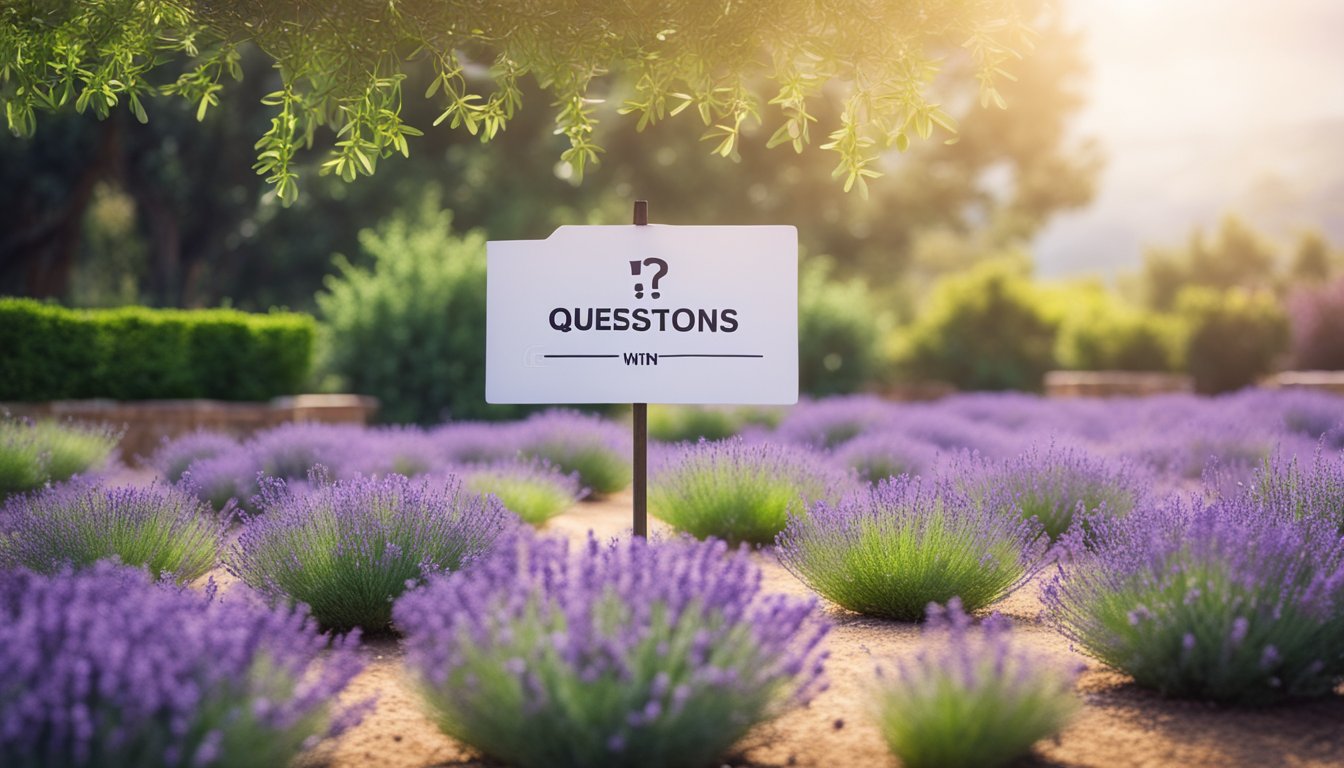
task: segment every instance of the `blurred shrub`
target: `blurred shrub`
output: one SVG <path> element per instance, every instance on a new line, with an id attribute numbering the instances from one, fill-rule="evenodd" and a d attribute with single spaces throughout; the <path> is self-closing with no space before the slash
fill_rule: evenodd
<path id="1" fill-rule="evenodd" d="M 1184 340 L 1179 322 L 1168 316 L 1143 311 L 1124 305 L 1098 283 L 1079 285 L 1071 282 L 1056 289 L 1052 302 L 1057 305 L 1059 331 L 1055 346 L 1055 355 L 1060 368 L 1075 370 L 1172 371 L 1178 370 Z"/>
<path id="2" fill-rule="evenodd" d="M 988 261 L 965 274 L 946 279 L 937 285 L 930 303 L 900 341 L 897 356 L 902 374 L 910 378 L 940 380 L 966 390 L 1041 389 L 1044 373 L 1054 366 L 1055 326 L 1037 305 L 1038 299 L 1028 279 L 1010 265 Z"/>
<path id="3" fill-rule="evenodd" d="M 338 274 L 326 279 L 325 290 L 316 296 L 325 330 L 324 369 L 338 376 L 349 390 L 378 397 L 381 403 L 379 416 L 386 421 L 430 423 L 451 419 L 505 418 L 518 415 L 520 408 L 488 407 L 484 401 L 486 277 L 485 235 L 477 230 L 459 236 L 451 233 L 452 211 L 441 210 L 432 196 L 413 217 L 399 215 L 359 234 L 360 245 L 372 260 L 372 267 L 355 266 L 339 254 L 335 261 Z"/>
<path id="4" fill-rule="evenodd" d="M 885 319 L 875 306 L 867 286 L 860 280 L 838 282 L 830 279 L 830 263 L 823 258 L 803 264 L 799 284 L 799 384 L 801 392 L 817 396 L 858 392 L 878 377 L 883 363 L 879 345 Z"/>
<path id="5" fill-rule="evenodd" d="M 75 310 L 25 299 L 0 298 L 0 360 L 0 400 L 27 401 L 103 397 L 123 400 L 202 397 L 229 400 L 262 400 L 299 391 L 309 374 L 316 330 L 312 317 L 291 313 L 250 314 L 232 310 L 167 310 L 133 307 L 106 310 Z"/>
<path id="6" fill-rule="evenodd" d="M 1253 384 L 1258 377 L 1271 371 L 1276 358 L 1286 349 L 1288 338 L 1288 324 L 1284 311 L 1270 295 L 1235 288 L 1224 292 L 1206 288 L 1190 287 L 1182 290 L 1177 302 L 1178 313 L 1188 327 L 1186 354 L 1189 373 L 1194 377 L 1196 391 L 1202 394 L 1214 394 L 1238 389 Z"/>
<path id="7" fill-rule="evenodd" d="M 1296 369 L 1337 370 L 1344 369 L 1344 277 L 1318 288 L 1303 287 L 1297 290 L 1289 297 L 1288 312 L 1291 324 L 1291 364 Z"/>
<path id="8" fill-rule="evenodd" d="M 650 438 L 665 442 L 694 442 L 700 440 L 719 440 L 734 436 L 745 426 L 746 418 L 744 414 L 729 408 L 693 405 L 652 405 L 648 411 L 648 433 Z"/>

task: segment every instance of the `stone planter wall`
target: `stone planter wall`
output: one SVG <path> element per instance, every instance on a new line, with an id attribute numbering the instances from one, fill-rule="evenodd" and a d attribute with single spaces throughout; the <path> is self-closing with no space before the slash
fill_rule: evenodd
<path id="1" fill-rule="evenodd" d="M 1051 371 L 1046 373 L 1044 381 L 1045 395 L 1056 398 L 1089 397 L 1141 396 L 1175 393 L 1194 393 L 1194 383 L 1191 375 L 1127 371 Z"/>
<path id="2" fill-rule="evenodd" d="M 268 402 L 231 402 L 211 400 L 172 400 L 138 401 L 84 400 L 31 403 L 0 403 L 0 408 L 17 417 L 50 418 L 105 425 L 124 430 L 120 446 L 122 460 L 133 465 L 153 453 L 163 440 L 198 430 L 211 430 L 244 438 L 257 431 L 291 422 L 315 422 L 341 424 L 367 424 L 377 412 L 377 399 L 365 396 L 339 395 L 303 395 L 277 398 Z"/>
<path id="3" fill-rule="evenodd" d="M 1275 374 L 1264 381 L 1263 385 L 1270 388 L 1295 389 L 1308 389 L 1344 395 L 1344 371 L 1286 371 Z"/>

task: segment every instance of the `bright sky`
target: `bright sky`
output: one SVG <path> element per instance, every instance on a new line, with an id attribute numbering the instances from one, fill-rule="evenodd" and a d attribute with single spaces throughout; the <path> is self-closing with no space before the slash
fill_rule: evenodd
<path id="1" fill-rule="evenodd" d="M 1322 228 L 1337 240 L 1344 236 L 1344 202 L 1338 193 L 1344 167 L 1344 0 L 1061 0 L 1069 24 L 1083 33 L 1092 71 L 1086 91 L 1088 101 L 1075 124 L 1078 135 L 1098 138 L 1108 159 L 1090 208 L 1057 217 L 1037 240 L 1035 250 L 1040 274 L 1115 273 L 1137 267 L 1144 246 L 1182 242 L 1193 226 L 1211 227 L 1224 213 L 1238 213 L 1280 238 L 1308 228 Z M 1266 199 L 1265 189 L 1281 190 Z"/>
<path id="2" fill-rule="evenodd" d="M 1078 126 L 1088 133 L 1122 141 L 1174 134 L 1228 134 L 1329 117 L 1344 117 L 1344 3 L 1339 0 L 1063 0 L 1069 18 L 1084 31 L 1092 67 L 1090 103 Z"/>

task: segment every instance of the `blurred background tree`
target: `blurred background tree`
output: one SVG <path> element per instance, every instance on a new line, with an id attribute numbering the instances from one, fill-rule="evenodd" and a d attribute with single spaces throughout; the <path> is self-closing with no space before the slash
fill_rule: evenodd
<path id="1" fill-rule="evenodd" d="M 1067 145 L 1064 127 L 1081 102 L 1079 40 L 1035 0 L 939 3 L 913 16 L 902 2 L 875 5 L 890 23 L 889 35 L 874 34 L 879 18 L 850 12 L 830 37 L 808 32 L 810 3 L 736 3 L 729 19 L 704 20 L 709 7 L 671 12 L 656 4 L 606 22 L 625 37 L 608 49 L 558 39 L 598 23 L 585 2 L 556 6 L 556 15 L 573 14 L 570 26 L 510 31 L 521 42 L 551 34 L 528 78 L 502 73 L 470 39 L 436 39 L 436 50 L 456 52 L 460 70 L 447 79 L 436 56 L 396 63 L 397 123 L 424 129 L 426 136 L 409 138 L 413 160 L 387 150 L 386 172 L 349 184 L 340 182 L 365 172 L 319 175 L 342 151 L 323 122 L 347 128 L 335 115 L 307 116 L 317 146 L 296 148 L 289 166 L 310 191 L 283 209 L 274 186 L 252 175 L 253 143 L 273 126 L 276 91 L 305 85 L 293 73 L 275 70 L 272 59 L 290 63 L 294 35 L 269 28 L 290 12 L 315 40 L 369 24 L 328 9 L 323 23 L 310 18 L 318 7 L 236 3 L 226 17 L 209 17 L 215 39 L 235 40 L 243 20 L 263 26 L 238 45 L 197 46 L 198 56 L 159 50 L 158 80 L 191 99 L 141 97 L 136 109 L 104 109 L 44 111 L 42 100 L 16 96 L 26 80 L 10 71 L 0 76 L 0 94 L 13 124 L 29 107 L 41 130 L 0 143 L 6 206 L 0 212 L 0 291 L 110 304 L 132 296 L 157 305 L 310 306 L 334 252 L 355 253 L 356 233 L 410 205 L 436 186 L 462 228 L 481 227 L 493 238 L 542 237 L 560 223 L 624 221 L 632 197 L 652 199 L 655 220 L 673 223 L 745 223 L 801 221 L 805 250 L 832 256 L 839 276 L 867 278 L 874 286 L 901 286 L 913 241 L 928 229 L 959 236 L 992 229 L 994 240 L 1024 242 L 1053 212 L 1087 202 L 1098 163 L 1094 147 Z M 653 55 L 651 45 L 704 61 L 667 66 L 674 75 L 721 63 L 762 79 L 750 85 L 761 120 L 743 119 L 730 144 L 692 115 L 666 115 L 682 103 L 717 120 L 740 106 L 709 98 L 728 82 L 718 75 L 678 98 L 668 83 L 651 92 L 639 54 Z M 864 200 L 833 178 L 838 152 L 766 147 L 772 131 L 803 125 L 813 146 L 853 118 L 855 92 L 871 97 L 902 89 L 896 114 L 868 106 L 874 148 L 863 150 L 865 170 L 888 174 Z M 555 82 L 561 56 L 576 64 L 611 60 L 622 66 L 592 81 L 585 141 L 603 149 L 601 165 L 582 164 L 590 182 L 580 185 L 576 161 L 558 164 L 575 140 L 563 130 L 563 90 L 579 86 Z M 374 50 L 403 34 L 373 27 L 355 57 L 329 76 L 337 90 L 369 85 L 368 72 L 388 69 Z M 17 3 L 0 16 L 0 52 L 79 17 L 78 13 L 57 14 L 42 27 L 21 13 L 38 5 Z M 480 107 L 507 87 L 519 105 L 484 144 L 486 111 L 458 107 L 437 130 L 430 127 L 454 99 L 481 92 Z M 85 280 L 73 296 L 70 274 L 103 272 L 99 258 L 135 272 L 135 289 Z M 856 91 L 847 69 L 881 59 L 885 82 Z M 1034 55 L 1013 63 L 1005 40 L 1018 40 L 1028 20 L 1039 30 Z M 663 118 L 633 131 L 640 114 L 614 114 L 662 94 Z M 401 25 L 439 13 L 431 3 L 398 3 Z M 955 145 L 909 139 L 940 130 L 939 121 L 960 126 Z M 507 3 L 475 9 L 485 28 L 515 11 Z M 760 50 L 713 50 L 742 31 Z M 109 210 L 132 211 L 134 226 L 107 220 Z M 981 109 L 982 100 L 1018 103 L 1019 110 Z M 679 26 L 703 39 L 673 47 Z M 794 88 L 800 101 L 759 104 Z M 111 89 L 121 107 L 138 91 Z M 74 77 L 74 94 L 98 86 Z M 777 54 L 772 66 L 759 65 L 761 51 Z M 41 71 L 56 92 L 66 80 Z M 444 81 L 461 90 L 445 102 Z M 350 105 L 338 100 L 322 105 L 336 112 Z M 853 43 L 852 53 L 830 49 L 841 42 Z M 92 3 L 112 14 L 118 2 Z M 874 48 L 899 42 L 905 52 Z M 510 57 L 508 41 L 493 44 Z M 430 99 L 412 97 L 432 86 Z"/>
<path id="2" fill-rule="evenodd" d="M 567 223 L 624 223 L 634 197 L 651 199 L 654 221 L 676 224 L 798 223 L 804 258 L 800 300 L 801 384 L 813 395 L 885 388 L 894 379 L 942 378 L 962 388 L 1037 388 L 1047 368 L 1159 370 L 1237 366 L 1199 350 L 1229 332 L 1282 344 L 1283 304 L 1293 295 L 1294 357 L 1261 344 L 1236 373 L 1200 375 L 1214 389 L 1252 381 L 1277 365 L 1334 359 L 1327 342 L 1342 303 L 1313 288 L 1339 274 L 1339 253 L 1312 230 L 1285 248 L 1233 215 L 1177 246 L 1151 247 L 1117 293 L 1095 282 L 1033 282 L 1031 241 L 1054 217 L 1091 201 L 1101 167 L 1101 151 L 1069 130 L 1083 102 L 1087 71 L 1080 36 L 1065 24 L 1059 7 L 1034 0 L 844 3 L 608 4 L 563 0 L 541 18 L 519 15 L 519 3 L 197 3 L 102 0 L 88 3 L 13 2 L 0 9 L 1 86 L 8 123 L 21 134 L 0 141 L 0 293 L 50 297 L 78 306 L 282 306 L 320 313 L 327 341 L 320 381 L 381 395 L 388 418 L 425 421 L 447 414 L 489 415 L 469 375 L 451 376 L 452 386 L 398 376 L 431 357 L 459 374 L 473 367 L 485 320 L 470 288 L 482 239 L 538 238 Z M 408 300 L 394 311 L 361 312 L 360 301 L 390 307 L 416 269 L 441 281 L 452 302 Z M 142 59 L 102 55 L 119 48 L 148 51 Z M 72 57 L 85 63 L 81 75 L 61 64 Z"/>

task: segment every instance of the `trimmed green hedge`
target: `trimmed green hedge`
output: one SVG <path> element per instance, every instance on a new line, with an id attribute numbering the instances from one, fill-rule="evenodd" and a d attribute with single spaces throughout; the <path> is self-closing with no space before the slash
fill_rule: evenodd
<path id="1" fill-rule="evenodd" d="M 312 317 L 293 313 L 250 314 L 233 310 L 168 310 L 131 307 L 108 310 L 75 310 L 27 299 L 0 298 L 0 401 L 40 401 L 65 399 L 108 398 L 120 400 L 193 398 L 257 401 L 300 391 L 312 363 L 316 326 Z"/>

